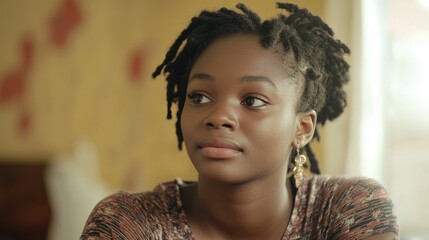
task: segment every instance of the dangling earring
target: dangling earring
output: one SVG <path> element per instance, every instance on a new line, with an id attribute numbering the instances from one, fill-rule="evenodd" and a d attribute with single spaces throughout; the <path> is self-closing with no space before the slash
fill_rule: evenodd
<path id="1" fill-rule="evenodd" d="M 295 165 L 293 169 L 293 173 L 295 181 L 295 184 L 297 188 L 299 187 L 301 183 L 303 178 L 304 164 L 305 164 L 307 160 L 305 156 L 306 155 L 300 154 L 299 144 L 296 149 L 297 153 L 295 159 Z"/>

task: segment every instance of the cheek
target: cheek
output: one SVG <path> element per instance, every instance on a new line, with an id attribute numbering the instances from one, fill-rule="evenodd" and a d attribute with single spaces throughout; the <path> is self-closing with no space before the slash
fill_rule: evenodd
<path id="1" fill-rule="evenodd" d="M 294 134 L 294 127 L 295 123 L 293 118 L 289 115 L 290 116 L 280 116 L 277 118 L 273 118 L 262 121 L 260 125 L 249 128 L 250 133 L 251 131 L 252 136 L 247 136 L 251 139 L 255 139 L 255 148 L 262 153 L 267 155 L 279 157 L 285 157 L 288 153 L 293 140 Z"/>
<path id="2" fill-rule="evenodd" d="M 187 107 L 187 104 L 185 102 L 180 118 L 181 120 L 180 124 L 182 133 L 186 145 L 187 138 L 188 139 L 192 136 L 200 122 L 201 119 L 197 118 L 202 114 L 197 113 L 199 112 L 193 111 L 193 107 Z"/>
<path id="3" fill-rule="evenodd" d="M 193 119 L 188 116 L 190 115 L 185 102 L 185 104 L 182 111 L 180 118 L 181 118 L 180 121 L 181 130 L 184 138 L 186 138 L 189 127 L 190 121 L 191 119 Z"/>

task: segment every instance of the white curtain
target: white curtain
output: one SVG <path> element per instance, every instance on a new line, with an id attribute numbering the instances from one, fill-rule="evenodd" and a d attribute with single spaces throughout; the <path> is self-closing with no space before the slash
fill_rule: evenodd
<path id="1" fill-rule="evenodd" d="M 429 54 L 429 6 L 429 0 L 327 0 L 326 21 L 332 26 L 338 37 L 351 47 L 352 53 L 349 63 L 351 64 L 351 82 L 348 89 L 348 109 L 340 119 L 333 123 L 327 125 L 324 134 L 324 160 L 327 162 L 325 172 L 332 175 L 354 175 L 367 176 L 378 180 L 386 187 L 396 206 L 400 222 L 401 239 L 429 239 L 429 213 L 426 209 L 429 202 L 429 182 L 426 177 L 429 170 L 429 86 L 427 62 Z"/>

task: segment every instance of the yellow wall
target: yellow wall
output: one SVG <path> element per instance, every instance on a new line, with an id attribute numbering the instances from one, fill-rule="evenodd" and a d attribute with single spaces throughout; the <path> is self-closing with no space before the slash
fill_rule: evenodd
<path id="1" fill-rule="evenodd" d="M 49 36 L 49 21 L 65 0 L 30 1 L 26 0 L 2 0 L 0 6 L 0 82 L 6 73 L 14 69 L 20 62 L 20 44 L 25 35 L 34 40 L 34 63 L 30 69 L 24 96 L 11 102 L 0 104 L 0 157 L 14 159 L 29 157 L 49 157 L 62 152 L 70 152 L 74 144 L 80 139 L 86 139 L 92 142 L 99 154 L 102 176 L 111 187 L 133 190 L 143 190 L 151 188 L 160 182 L 178 176 L 187 179 L 194 179 L 196 175 L 184 152 L 178 152 L 173 121 L 166 121 L 165 82 L 161 77 L 155 81 L 150 79 L 150 73 L 162 59 L 168 47 L 193 16 L 203 9 L 215 9 L 221 6 L 235 6 L 234 1 L 185 0 L 178 1 L 156 0 L 133 0 L 119 1 L 96 0 L 90 1 L 76 0 L 82 15 L 82 21 L 77 28 L 73 29 L 64 49 L 52 45 Z M 129 74 L 129 60 L 133 52 L 141 50 L 144 54 L 143 75 L 138 82 L 133 82 Z M 242 1 L 265 18 L 274 15 L 278 12 L 274 7 L 276 1 Z M 324 16 L 324 1 L 293 1 L 319 15 Z M 31 118 L 29 131 L 25 135 L 18 133 L 17 122 L 22 113 L 28 113 Z M 321 152 L 321 147 L 317 146 L 316 152 Z"/>

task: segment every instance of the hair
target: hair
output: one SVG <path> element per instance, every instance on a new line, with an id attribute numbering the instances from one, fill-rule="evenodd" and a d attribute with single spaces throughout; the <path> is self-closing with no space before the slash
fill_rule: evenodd
<path id="1" fill-rule="evenodd" d="M 343 87 L 349 80 L 349 65 L 344 59 L 344 55 L 350 53 L 349 47 L 334 38 L 333 30 L 317 16 L 312 15 L 307 9 L 301 9 L 297 5 L 286 3 L 277 3 L 277 7 L 287 11 L 288 15 L 280 14 L 273 18 L 262 21 L 258 15 L 241 3 L 236 6 L 241 12 L 221 7 L 218 11 L 203 11 L 197 16 L 192 18 L 191 22 L 181 33 L 167 52 L 164 60 L 153 73 L 151 77 L 155 78 L 162 73 L 166 74 L 167 86 L 167 119 L 172 119 L 172 103 L 178 103 L 176 126 L 176 134 L 178 139 L 179 149 L 181 149 L 183 140 L 180 119 L 186 96 L 187 83 L 192 66 L 199 56 L 211 43 L 220 38 L 235 34 L 255 35 L 260 37 L 260 43 L 263 48 L 274 50 L 281 46 L 280 54 L 285 58 L 287 54 L 292 53 L 296 64 L 287 63 L 294 66 L 295 70 L 303 75 L 302 92 L 297 108 L 299 112 L 315 110 L 317 114 L 317 125 L 324 125 L 326 121 L 335 119 L 342 113 L 346 105 L 346 94 Z M 316 158 L 309 144 L 304 146 L 311 165 L 310 171 L 316 174 L 320 174 Z M 321 140 L 316 128 L 313 139 Z"/>

